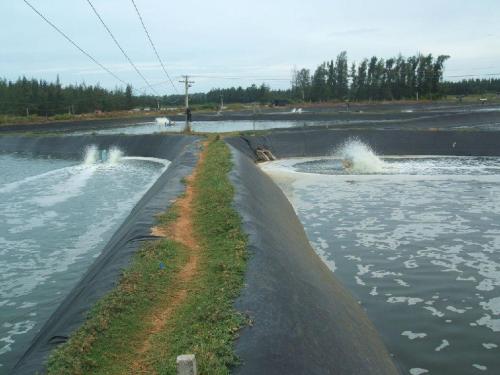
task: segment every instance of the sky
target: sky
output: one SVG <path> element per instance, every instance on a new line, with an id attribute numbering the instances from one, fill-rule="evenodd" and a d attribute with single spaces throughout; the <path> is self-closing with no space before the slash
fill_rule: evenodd
<path id="1" fill-rule="evenodd" d="M 455 80 L 464 75 L 500 74 L 500 0 L 465 1 L 461 0 L 379 0 L 375 1 L 313 0 L 306 1 L 292 0 L 185 0 L 181 1 L 135 0 L 160 55 L 179 93 L 184 89 L 179 82 L 181 75 L 191 75 L 194 82 L 191 91 L 204 92 L 213 88 L 266 83 L 274 88 L 289 88 L 292 69 L 307 68 L 313 70 L 322 62 L 333 59 L 342 51 L 347 51 L 350 62 L 375 55 L 386 58 L 402 54 L 406 56 L 418 53 L 452 56 L 446 63 L 445 76 Z M 123 86 L 119 81 L 95 64 L 49 26 L 21 0 L 1 0 L 0 5 L 0 76 L 12 80 L 24 76 L 54 81 L 58 74 L 63 84 L 80 83 L 97 84 L 110 89 Z M 86 0 L 27 0 L 85 50 L 115 74 L 141 92 L 150 92 L 146 84 L 120 52 L 94 13 Z M 150 45 L 130 0 L 90 0 L 131 59 L 158 93 L 163 95 L 176 93 L 162 69 Z"/>

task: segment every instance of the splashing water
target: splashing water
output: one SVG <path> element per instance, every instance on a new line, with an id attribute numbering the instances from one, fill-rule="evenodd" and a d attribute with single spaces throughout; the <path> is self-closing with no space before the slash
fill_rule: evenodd
<path id="1" fill-rule="evenodd" d="M 123 156 L 123 152 L 119 149 L 115 147 L 114 147 L 109 150 L 108 163 L 112 165 L 114 165 L 116 164 L 121 160 Z"/>
<path id="2" fill-rule="evenodd" d="M 83 163 L 84 166 L 91 166 L 96 164 L 99 162 L 106 163 L 112 165 L 116 165 L 123 158 L 124 154 L 121 150 L 116 147 L 112 147 L 111 149 L 107 150 L 100 150 L 94 145 L 86 147 Z"/>
<path id="3" fill-rule="evenodd" d="M 158 125 L 162 125 L 165 126 L 169 124 L 170 124 L 170 120 L 166 117 L 158 117 L 160 118 L 156 118 L 155 120 Z"/>
<path id="4" fill-rule="evenodd" d="M 84 161 L 84 165 L 88 165 L 87 166 L 95 164 L 99 159 L 99 151 L 95 145 L 91 145 L 86 148 L 85 152 Z"/>
<path id="5" fill-rule="evenodd" d="M 81 159 L 32 158 L 19 155 L 0 155 L 0 276 L 0 374 L 7 374 L 29 346 L 30 342 L 58 305 L 71 290 L 102 250 L 107 242 L 130 213 L 135 205 L 169 165 L 168 160 L 141 158 L 124 158 L 115 165 L 110 164 L 119 160 L 119 149 L 105 148 L 109 157 L 105 163 L 99 158 L 103 149 L 96 145 L 90 146 L 81 150 Z M 8 175 L 9 179 L 4 179 L 2 174 Z M 7 187 L 4 181 L 12 184 Z"/>
<path id="6" fill-rule="evenodd" d="M 340 157 L 343 162 L 344 168 L 350 172 L 361 173 L 379 173 L 383 171 L 386 163 L 377 156 L 370 146 L 357 139 L 350 139 L 343 144 L 340 148 L 335 151 L 335 156 Z"/>

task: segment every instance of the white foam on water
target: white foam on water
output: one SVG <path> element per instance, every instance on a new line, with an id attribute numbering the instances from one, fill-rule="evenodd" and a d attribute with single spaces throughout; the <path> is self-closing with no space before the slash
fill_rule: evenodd
<path id="1" fill-rule="evenodd" d="M 487 370 L 487 366 L 482 365 L 478 364 L 473 364 L 472 366 L 477 369 L 481 371 L 485 371 Z"/>
<path id="2" fill-rule="evenodd" d="M 410 285 L 408 283 L 401 279 L 394 279 L 395 282 L 399 285 L 403 287 L 410 287 Z"/>
<path id="3" fill-rule="evenodd" d="M 448 340 L 443 339 L 440 345 L 434 349 L 436 350 L 434 351 L 438 352 L 444 349 L 449 346 L 450 346 L 450 344 Z"/>
<path id="4" fill-rule="evenodd" d="M 360 277 L 356 275 L 355 278 L 357 284 L 361 286 L 365 286 L 367 285 Z"/>
<path id="5" fill-rule="evenodd" d="M 92 145 L 86 149 L 84 159 L 82 164 L 76 166 L 64 168 L 27 179 L 22 182 L 15 183 L 15 185 L 9 186 L 9 190 L 0 192 L 8 192 L 22 184 L 46 178 L 51 178 L 45 183 L 46 187 L 42 193 L 32 198 L 30 201 L 42 207 L 50 207 L 67 201 L 72 198 L 81 195 L 84 190 L 86 185 L 96 172 L 104 172 L 109 168 L 113 168 L 119 165 L 121 161 L 134 160 L 154 162 L 162 165 L 165 169 L 169 166 L 170 161 L 164 159 L 143 157 L 125 157 L 123 152 L 114 146 L 107 153 L 107 161 L 99 162 L 101 153 L 96 146 Z M 57 183 L 52 185 L 53 181 Z"/>
<path id="6" fill-rule="evenodd" d="M 498 348 L 498 345 L 494 343 L 482 343 L 482 345 L 485 349 L 489 350 L 493 349 Z"/>
<path id="7" fill-rule="evenodd" d="M 453 306 L 447 306 L 446 309 L 450 311 L 454 312 L 458 314 L 462 314 L 466 312 L 466 310 L 464 309 L 459 309 Z"/>
<path id="8" fill-rule="evenodd" d="M 109 150 L 108 157 L 108 158 L 107 162 L 112 165 L 115 165 L 123 158 L 124 154 L 121 150 L 115 147 L 113 147 Z"/>
<path id="9" fill-rule="evenodd" d="M 341 158 L 344 164 L 344 168 L 351 173 L 378 173 L 383 172 L 386 166 L 385 162 L 377 156 L 370 146 L 356 139 L 350 139 L 334 152 L 334 155 Z"/>
<path id="10" fill-rule="evenodd" d="M 431 312 L 432 316 L 435 316 L 441 318 L 445 316 L 445 314 L 434 307 L 430 306 L 424 306 L 423 308 Z"/>
<path id="11" fill-rule="evenodd" d="M 411 375 L 420 375 L 425 374 L 430 372 L 426 369 L 420 368 L 411 368 L 409 371 Z"/>
<path id="12" fill-rule="evenodd" d="M 170 120 L 166 117 L 159 117 L 155 119 L 156 124 L 164 126 L 168 125 L 170 122 Z"/>
<path id="13" fill-rule="evenodd" d="M 426 337 L 428 335 L 425 333 L 417 333 L 410 331 L 403 331 L 401 334 L 401 336 L 405 336 L 409 338 L 407 339 L 413 340 L 418 339 L 422 339 Z"/>
<path id="14" fill-rule="evenodd" d="M 97 170 L 97 166 L 93 164 L 89 164 L 91 159 L 92 158 L 86 159 L 84 165 L 71 167 L 63 172 L 69 172 L 68 174 L 64 173 L 61 179 L 55 179 L 56 184 L 49 188 L 41 194 L 32 198 L 30 201 L 42 207 L 50 207 L 64 202 L 76 196 L 80 195 L 89 180 Z"/>
<path id="15" fill-rule="evenodd" d="M 500 297 L 490 299 L 488 302 L 480 302 L 480 304 L 485 310 L 489 310 L 495 315 L 500 315 Z"/>
<path id="16" fill-rule="evenodd" d="M 157 163 L 163 165 L 165 169 L 169 166 L 171 162 L 169 160 L 165 159 L 150 157 L 140 157 L 134 156 L 136 157 L 124 157 L 126 156 L 122 157 L 122 160 L 128 160 L 147 161 Z"/>
<path id="17" fill-rule="evenodd" d="M 12 350 L 12 344 L 15 343 L 14 336 L 18 335 L 22 335 L 30 331 L 35 326 L 35 322 L 27 320 L 28 321 L 17 322 L 13 324 L 8 323 L 3 325 L 4 328 L 8 328 L 7 335 L 0 338 L 0 342 L 6 343 L 0 348 L 0 355 L 4 354 Z"/>
<path id="18" fill-rule="evenodd" d="M 22 185 L 36 181 L 40 179 L 52 176 L 57 174 L 72 167 L 67 167 L 59 169 L 58 169 L 40 174 L 38 175 L 27 177 L 21 180 L 12 182 L 4 185 L 0 188 L 0 194 L 5 193 L 13 192 L 15 190 L 21 187 Z"/>
<path id="19" fill-rule="evenodd" d="M 424 301 L 423 299 L 416 297 L 397 297 L 391 296 L 393 297 L 389 297 L 387 300 L 388 303 L 406 303 L 410 306 L 415 305 L 421 303 L 425 302 Z"/>
<path id="20" fill-rule="evenodd" d="M 420 365 L 424 369 L 414 368 L 414 373 L 435 372 L 434 365 L 427 356 L 439 354 L 438 362 L 456 370 L 457 375 L 472 372 L 472 361 L 456 356 L 465 343 L 471 346 L 471 353 L 479 363 L 487 364 L 490 369 L 498 367 L 498 357 L 494 345 L 496 332 L 500 332 L 500 297 L 495 298 L 500 286 L 500 232 L 498 228 L 500 179 L 500 158 L 472 157 L 411 156 L 379 157 L 385 164 L 380 172 L 360 174 L 346 174 L 341 163 L 342 155 L 335 154 L 328 158 L 304 158 L 286 159 L 261 164 L 262 168 L 280 185 L 294 207 L 310 238 L 323 236 L 331 247 L 324 250 L 337 262 L 339 277 L 360 296 L 368 295 L 370 299 L 363 300 L 368 311 L 395 321 L 387 330 L 391 336 L 392 351 L 401 356 L 404 364 Z M 414 327 L 422 332 L 428 327 L 429 339 L 411 341 L 400 336 L 412 319 L 426 324 Z M 443 339 L 450 333 L 450 329 L 456 330 L 451 343 Z M 375 265 L 367 271 L 361 261 Z M 405 297 L 400 297 L 401 287 L 405 288 Z M 407 355 L 413 349 L 415 354 Z"/>
<path id="21" fill-rule="evenodd" d="M 332 272 L 335 272 L 337 268 L 335 263 L 331 258 L 328 252 L 325 251 L 324 246 L 322 246 L 322 244 L 321 239 L 317 239 L 319 240 L 318 242 L 310 241 L 312 246 L 315 250 L 316 252 L 322 260 L 328 267 Z"/>
<path id="22" fill-rule="evenodd" d="M 10 326 L 2 326 L 0 330 L 0 362 L 18 350 L 21 335 L 32 335 L 40 321 L 33 317 L 37 315 L 44 319 L 42 310 L 47 308 L 47 301 L 60 299 L 64 294 L 60 291 L 48 294 L 38 293 L 37 288 L 50 288 L 58 280 L 63 290 L 66 280 L 73 281 L 72 269 L 79 272 L 85 269 L 81 265 L 99 254 L 100 247 L 111 235 L 112 231 L 156 180 L 169 166 L 170 161 L 155 158 L 123 157 L 123 153 L 115 148 L 109 149 L 107 161 L 101 161 L 98 147 L 88 147 L 80 165 L 58 169 L 18 181 L 13 185 L 3 186 L 0 198 L 0 221 L 6 225 L 5 236 L 0 235 L 0 306 L 5 309 Z M 97 206 L 88 216 L 84 207 L 88 204 Z M 104 189 L 112 199 L 107 200 L 99 195 Z M 77 220 L 83 216 L 93 218 L 83 223 Z M 61 241 L 55 244 L 51 234 L 61 237 Z M 67 201 L 74 206 L 58 206 Z M 113 194 L 117 197 L 117 202 L 113 200 Z M 45 308 L 39 308 L 35 301 Z M 47 235 L 43 234 L 45 226 Z"/>
<path id="23" fill-rule="evenodd" d="M 95 164 L 100 158 L 99 151 L 96 145 L 91 145 L 86 148 L 84 158 L 83 164 L 87 166 L 89 166 Z"/>

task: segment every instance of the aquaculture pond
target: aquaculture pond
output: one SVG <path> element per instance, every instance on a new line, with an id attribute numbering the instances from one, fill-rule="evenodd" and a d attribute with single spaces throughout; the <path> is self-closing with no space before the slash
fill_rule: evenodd
<path id="1" fill-rule="evenodd" d="M 0 373 L 7 373 L 26 349 L 32 339 L 58 305 L 76 284 L 135 205 L 154 182 L 168 166 L 169 162 L 165 160 L 127 157 L 117 149 L 99 150 L 95 147 L 89 147 L 80 160 L 66 160 L 20 154 L 0 154 Z"/>
<path id="2" fill-rule="evenodd" d="M 379 157 L 366 145 L 358 141 L 352 141 L 335 150 L 329 158 L 291 159 L 268 163 L 263 167 L 282 188 L 294 207 L 315 250 L 335 275 L 351 292 L 368 313 L 403 372 L 411 374 L 500 374 L 500 158 L 419 156 Z"/>

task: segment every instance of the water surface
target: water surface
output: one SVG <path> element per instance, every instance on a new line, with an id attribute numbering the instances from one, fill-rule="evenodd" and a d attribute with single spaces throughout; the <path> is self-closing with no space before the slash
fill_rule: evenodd
<path id="1" fill-rule="evenodd" d="M 160 160 L 123 157 L 119 150 L 98 150 L 94 148 L 88 151 L 84 161 L 36 158 L 20 155 L 0 155 L 0 373 L 8 372 L 46 320 L 81 277 L 134 206 L 168 165 L 168 161 Z M 105 157 L 105 161 L 100 160 L 101 156 Z"/>
<path id="2" fill-rule="evenodd" d="M 500 158 L 425 157 L 379 158 L 368 149 L 352 151 L 344 149 L 335 152 L 335 157 L 324 159 L 292 159 L 267 164 L 264 168 L 283 189 L 293 205 L 315 250 L 340 280 L 358 299 L 378 329 L 391 352 L 407 374 L 464 374 L 485 373 L 498 374 L 500 370 L 500 218 Z M 346 159 L 355 164 L 348 171 L 344 166 Z M 372 157 L 380 159 L 371 164 Z"/>

